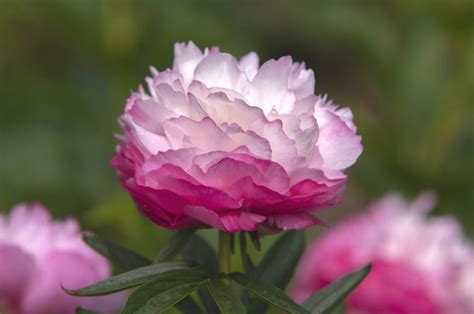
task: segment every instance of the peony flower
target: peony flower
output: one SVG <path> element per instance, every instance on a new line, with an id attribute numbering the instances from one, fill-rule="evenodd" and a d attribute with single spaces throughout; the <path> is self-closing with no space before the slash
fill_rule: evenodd
<path id="1" fill-rule="evenodd" d="M 305 68 L 305 63 L 294 63 L 290 57 L 270 60 L 259 66 L 259 58 L 253 51 L 237 61 L 231 54 L 222 53 L 216 48 L 201 50 L 191 42 L 187 44 L 176 44 L 173 67 L 162 72 L 152 68 L 152 76 L 146 79 L 147 91 L 142 87 L 129 98 L 120 120 L 125 133 L 111 164 L 117 169 L 123 185 L 133 198 L 142 212 L 158 225 L 174 229 L 195 226 L 210 226 L 228 232 L 261 230 L 270 231 L 286 229 L 301 229 L 321 222 L 310 214 L 314 210 L 339 203 L 346 179 L 343 170 L 352 165 L 362 152 L 361 137 L 357 135 L 350 108 L 340 108 L 324 97 L 314 95 L 315 81 L 313 71 Z"/>
<path id="2" fill-rule="evenodd" d="M 308 248 L 298 268 L 294 293 L 295 299 L 300 302 L 304 300 L 318 289 L 323 287 L 342 276 L 371 262 L 373 267 L 368 276 L 348 299 L 347 307 L 349 313 L 374 313 L 461 314 L 474 313 L 474 246 L 463 237 L 461 229 L 457 221 L 451 217 L 443 216 L 432 218 L 426 217 L 434 202 L 434 196 L 426 192 L 410 204 L 398 195 L 390 195 L 370 206 L 369 211 L 342 223 L 334 228 Z"/>
<path id="3" fill-rule="evenodd" d="M 108 313 L 120 310 L 124 295 L 120 294 L 104 297 L 93 297 L 81 298 L 69 296 L 62 291 L 61 284 L 68 288 L 79 288 L 107 278 L 111 273 L 111 266 L 107 260 L 87 246 L 82 239 L 77 221 L 71 218 L 63 221 L 52 221 L 51 217 L 47 210 L 40 204 L 21 204 L 13 208 L 9 216 L 0 215 L 0 312 L 10 314 L 62 314 L 75 313 L 75 309 L 80 306 L 87 308 L 100 310 Z"/>

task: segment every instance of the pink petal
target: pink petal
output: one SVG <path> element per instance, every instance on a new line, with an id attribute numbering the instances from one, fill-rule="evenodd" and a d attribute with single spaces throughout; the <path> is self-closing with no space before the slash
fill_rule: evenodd
<path id="1" fill-rule="evenodd" d="M 206 224 L 214 227 L 220 230 L 229 232 L 246 231 L 252 231 L 256 230 L 258 223 L 263 222 L 266 218 L 263 216 L 247 212 L 241 212 L 229 214 L 224 215 L 220 216 L 216 213 L 204 207 L 190 206 L 185 209 L 185 210 L 188 215 Z"/>
<path id="2" fill-rule="evenodd" d="M 239 61 L 238 65 L 241 70 L 245 72 L 247 76 L 250 81 L 253 80 L 258 71 L 259 65 L 259 59 L 258 55 L 254 52 L 250 52 L 242 57 Z"/>
<path id="3" fill-rule="evenodd" d="M 249 84 L 248 80 L 244 72 L 239 69 L 237 62 L 232 55 L 224 53 L 219 53 L 210 55 L 203 59 L 197 67 L 195 71 L 195 79 L 204 83 L 208 88 L 217 87 L 236 91 L 242 94 L 244 94 L 248 88 Z"/>
<path id="4" fill-rule="evenodd" d="M 33 256 L 23 251 L 17 246 L 6 244 L 0 244 L 0 259 L 1 263 L 0 272 L 0 303 L 4 303 L 9 308 L 14 309 L 18 307 L 24 292 L 35 271 L 35 266 Z"/>
<path id="5" fill-rule="evenodd" d="M 299 213 L 297 214 L 282 214 L 271 216 L 269 216 L 267 221 L 270 225 L 274 225 L 278 228 L 282 230 L 298 230 L 303 229 L 317 225 L 326 225 L 321 220 L 307 213 Z"/>
<path id="6" fill-rule="evenodd" d="M 320 128 L 320 134 L 317 144 L 323 159 L 323 167 L 326 169 L 341 170 L 353 165 L 362 152 L 363 148 L 361 144 L 361 137 L 355 134 L 355 132 L 350 128 L 336 115 L 326 110 L 325 112 L 321 114 L 327 122 L 327 123 Z M 318 122 L 319 124 L 319 116 L 317 116 Z"/>
<path id="7" fill-rule="evenodd" d="M 314 94 L 315 87 L 315 83 L 314 72 L 310 69 L 306 69 L 304 62 L 302 63 L 293 63 L 291 73 L 289 78 L 288 87 L 294 91 L 297 99 L 302 99 L 306 97 Z"/>
<path id="8" fill-rule="evenodd" d="M 72 289 L 77 289 L 104 279 L 110 274 L 102 273 L 104 274 L 96 273 L 92 267 L 97 261 L 88 260 L 80 255 L 73 252 L 62 252 L 58 251 L 50 254 L 47 258 L 44 264 L 33 280 L 26 294 L 22 304 L 23 313 L 74 313 L 75 307 L 82 306 L 89 308 L 97 302 L 97 297 L 78 298 L 67 295 L 61 288 L 61 284 L 67 288 Z M 103 262 L 108 263 L 104 258 Z"/>
<path id="9" fill-rule="evenodd" d="M 182 116 L 178 118 L 174 118 L 164 122 L 164 128 L 167 138 L 174 149 L 178 149 L 188 147 L 195 147 L 200 149 L 205 152 L 219 150 L 230 151 L 238 146 L 209 118 L 205 118 L 200 121 L 195 121 Z"/>
<path id="10" fill-rule="evenodd" d="M 270 60 L 264 63 L 260 68 L 254 79 L 252 81 L 248 96 L 251 105 L 261 107 L 265 114 L 269 113 L 274 109 L 281 113 L 287 113 L 291 111 L 294 105 L 296 98 L 294 93 L 288 89 L 288 82 L 292 64 L 292 61 L 290 57 L 283 57 L 278 60 Z"/>
<path id="11" fill-rule="evenodd" d="M 186 44 L 184 43 L 179 43 L 175 44 L 174 49 L 174 55 L 173 70 L 181 73 L 184 79 L 185 84 L 188 85 L 192 80 L 194 76 L 195 68 L 204 57 L 204 55 L 198 47 L 191 41 Z"/>

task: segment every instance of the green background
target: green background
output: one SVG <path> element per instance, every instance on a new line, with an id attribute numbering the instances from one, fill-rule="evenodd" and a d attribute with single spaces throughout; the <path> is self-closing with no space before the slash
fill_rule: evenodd
<path id="1" fill-rule="evenodd" d="M 130 91 L 142 83 L 150 64 L 161 70 L 171 65 L 173 43 L 192 40 L 202 47 L 216 45 L 238 57 L 251 50 L 257 51 L 263 60 L 289 54 L 315 70 L 317 93 L 326 93 L 339 104 L 352 107 L 365 148 L 363 155 L 349 171 L 350 178 L 344 202 L 335 209 L 327 210 L 324 216 L 331 224 L 342 216 L 364 208 L 369 201 L 395 189 L 410 198 L 428 187 L 439 194 L 439 204 L 434 214 L 449 213 L 460 218 L 469 234 L 474 235 L 473 147 L 474 40 L 473 9 L 468 1 L 125 1 L 70 0 L 66 1 L 0 1 L 0 211 L 6 211 L 17 202 L 39 200 L 45 203 L 57 217 L 78 216 L 84 227 L 132 246 L 151 256 L 167 237 L 167 233 L 138 215 L 108 162 L 114 153 L 116 142 L 112 134 L 120 131 L 116 120 L 123 108 Z"/>

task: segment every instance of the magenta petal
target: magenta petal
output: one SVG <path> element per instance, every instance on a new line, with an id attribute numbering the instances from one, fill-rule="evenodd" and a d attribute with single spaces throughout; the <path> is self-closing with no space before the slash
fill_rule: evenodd
<path id="1" fill-rule="evenodd" d="M 297 229 L 295 230 L 303 229 L 317 225 L 327 225 L 323 221 L 307 213 L 301 213 L 297 214 L 281 214 L 268 217 L 268 223 L 271 225 L 275 225 L 278 229 L 285 230 L 292 230 Z"/>
<path id="2" fill-rule="evenodd" d="M 247 231 L 252 231 L 256 230 L 258 223 L 263 222 L 267 217 L 247 212 L 241 212 L 226 214 L 220 216 L 215 212 L 204 207 L 194 206 L 189 206 L 185 208 L 185 212 L 190 216 L 206 224 L 214 227 L 220 230 L 230 232 L 235 232 L 244 230 Z"/>

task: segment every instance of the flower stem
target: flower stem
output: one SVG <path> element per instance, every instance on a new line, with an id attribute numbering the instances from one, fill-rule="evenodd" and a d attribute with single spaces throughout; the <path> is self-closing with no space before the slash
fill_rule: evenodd
<path id="1" fill-rule="evenodd" d="M 230 273 L 231 269 L 231 238 L 232 234 L 227 232 L 221 231 L 219 231 L 219 264 L 220 272 L 225 273 Z"/>

